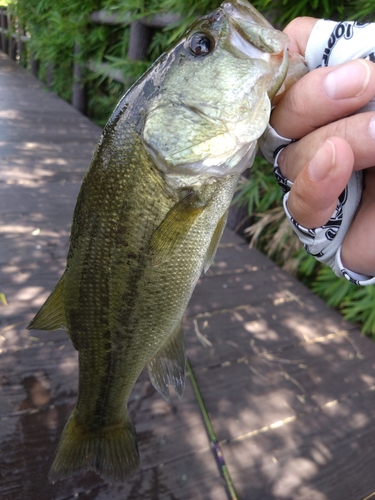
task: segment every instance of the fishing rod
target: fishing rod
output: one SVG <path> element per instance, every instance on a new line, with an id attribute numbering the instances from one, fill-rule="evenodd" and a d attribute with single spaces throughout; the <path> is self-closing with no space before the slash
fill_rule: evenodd
<path id="1" fill-rule="evenodd" d="M 215 457 L 219 470 L 225 482 L 229 500 L 239 500 L 225 462 L 224 456 L 211 422 L 200 391 L 191 365 L 188 358 L 186 362 L 189 375 L 193 388 L 196 397 L 202 414 L 210 442 L 211 448 Z"/>

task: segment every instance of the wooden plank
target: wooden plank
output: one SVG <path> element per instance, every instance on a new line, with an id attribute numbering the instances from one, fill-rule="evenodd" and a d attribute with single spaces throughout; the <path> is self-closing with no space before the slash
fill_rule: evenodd
<path id="1" fill-rule="evenodd" d="M 1 381 L 0 404 L 0 469 L 4 474 L 2 484 L 2 498 L 20 498 L 31 494 L 30 498 L 63 498 L 92 488 L 98 485 L 105 485 L 104 492 L 114 498 L 123 498 L 124 493 L 151 487 L 156 476 L 160 477 L 160 485 L 165 483 L 160 493 L 180 491 L 179 498 L 189 499 L 194 492 L 200 492 L 204 498 L 226 498 L 216 465 L 211 453 L 199 409 L 189 383 L 187 384 L 185 398 L 181 402 L 174 396 L 171 404 L 166 403 L 143 375 L 133 390 L 129 406 L 131 416 L 136 426 L 141 459 L 141 470 L 132 481 L 122 484 L 119 489 L 104 482 L 90 473 L 51 485 L 47 482 L 47 475 L 59 437 L 73 406 L 77 392 L 77 355 L 69 342 L 49 342 L 29 349 L 8 350 L 0 355 L 0 377 Z M 22 470 L 22 480 L 17 472 Z"/>
<path id="2" fill-rule="evenodd" d="M 54 485 L 48 484 L 47 475 L 56 444 L 54 437 L 57 429 L 61 429 L 69 415 L 72 408 L 71 404 L 66 404 L 39 411 L 35 409 L 29 411 L 25 410 L 21 416 L 14 416 L 1 421 L 0 465 L 2 473 L 1 490 L 3 498 L 8 500 L 26 498 L 67 498 L 75 491 L 70 482 L 59 482 Z M 92 473 L 89 477 L 80 477 L 80 485 L 87 488 L 91 485 L 101 484 L 99 480 Z"/>
<path id="3" fill-rule="evenodd" d="M 229 239 L 231 236 L 231 229 L 225 229 L 222 240 L 219 246 L 213 263 L 205 275 L 202 275 L 202 279 L 217 276 L 223 276 L 227 274 L 238 274 L 256 272 L 256 271 L 274 267 L 271 261 L 258 251 L 254 249 L 250 249 L 244 240 L 242 240 L 241 244 L 225 244 L 227 234 Z"/>
<path id="4" fill-rule="evenodd" d="M 2 132 L 1 140 L 20 142 L 24 141 L 37 143 L 42 142 L 67 142 L 67 140 L 74 142 L 89 141 L 91 144 L 93 140 L 93 130 L 89 123 L 79 123 L 73 115 L 66 118 L 62 116 L 55 117 L 51 114 L 43 114 L 43 120 L 33 119 L 34 110 L 29 110 L 29 113 L 23 113 L 22 118 L 15 116 L 11 119 L 1 120 L 6 124 L 6 128 Z M 97 135 L 97 141 L 99 140 L 101 131 L 95 127 L 95 131 Z"/>
<path id="5" fill-rule="evenodd" d="M 248 357 L 265 352 L 281 352 L 293 346 L 342 331 L 349 331 L 353 329 L 354 325 L 343 320 L 341 315 L 334 310 L 326 307 L 319 298 L 312 294 L 303 296 L 303 302 L 292 295 L 284 301 L 267 301 L 253 306 L 250 302 L 246 304 L 241 304 L 231 309 L 217 310 L 200 314 L 195 317 L 186 318 L 184 325 L 185 332 L 188 339 L 188 351 L 196 360 L 196 367 L 212 366 L 219 365 L 228 361 L 232 362 L 243 357 Z M 316 318 L 319 313 L 321 322 L 316 323 Z M 321 315 L 323 306 L 325 313 Z M 195 295 L 192 300 L 195 304 Z"/>
<path id="6" fill-rule="evenodd" d="M 71 137 L 70 140 L 64 140 L 56 143 L 36 141 L 35 142 L 21 141 L 14 141 L 0 142 L 1 151 L 3 164 L 11 163 L 11 167 L 30 167 L 30 171 L 39 166 L 43 166 L 54 169 L 64 166 L 70 170 L 71 166 L 76 158 L 80 164 L 83 160 L 88 167 L 97 142 L 83 140 L 81 145 L 75 138 Z M 61 154 L 64 150 L 64 155 Z"/>
<path id="7" fill-rule="evenodd" d="M 76 183 L 81 181 L 88 168 L 89 163 L 86 158 L 81 160 L 76 158 L 62 160 L 58 152 L 55 159 L 50 157 L 48 161 L 44 161 L 34 155 L 22 161 L 18 160 L 13 156 L 4 157 L 2 162 L 4 170 L 1 174 L 1 180 L 8 185 L 22 185 L 32 188 L 42 183 L 57 182 L 63 186 L 68 182 Z"/>
<path id="8" fill-rule="evenodd" d="M 346 332 L 340 332 L 322 338 L 314 339 L 275 353 L 267 352 L 226 362 L 219 366 L 196 369 L 196 377 L 203 394 L 206 406 L 210 414 L 219 439 L 230 439 L 273 423 L 326 404 L 338 398 L 348 397 L 352 394 L 375 386 L 375 345 L 368 345 L 367 340 L 360 348 L 357 343 L 358 339 Z M 195 359 L 190 355 L 191 362 L 195 367 Z"/>
<path id="9" fill-rule="evenodd" d="M 31 190 L 28 186 L 18 185 L 0 185 L 0 198 L 1 202 L 0 209 L 0 213 L 29 213 L 30 207 L 34 213 L 45 213 L 46 208 L 50 206 L 52 211 L 49 214 L 50 217 L 57 217 L 66 206 L 72 206 L 72 200 L 76 200 L 80 186 L 80 182 L 72 182 L 62 183 L 56 182 L 47 190 L 43 184 L 39 185 L 36 182 Z"/>
<path id="10" fill-rule="evenodd" d="M 89 500 L 125 499 L 130 500 L 152 499 L 159 500 L 190 500 L 194 499 L 215 500 L 228 500 L 227 495 L 220 479 L 216 475 L 210 450 L 204 450 L 198 455 L 174 460 L 160 466 L 140 472 L 135 478 L 115 488 L 106 486 L 97 490 L 92 490 L 83 497 Z"/>
<path id="11" fill-rule="evenodd" d="M 187 316 L 195 316 L 199 314 L 208 313 L 220 310 L 231 309 L 237 306 L 249 304 L 256 305 L 266 301 L 288 301 L 292 295 L 303 302 L 303 297 L 310 294 L 308 289 L 275 266 L 269 266 L 265 271 L 256 266 L 254 271 L 235 274 L 205 276 L 200 279 L 194 292 L 195 298 L 194 304 L 190 303 L 187 309 Z M 249 253 L 249 264 L 252 265 L 252 257 Z"/>
<path id="12" fill-rule="evenodd" d="M 2 440 L 0 447 L 1 457 L 1 469 L 6 480 L 1 482 L 2 500 L 17 500 L 22 498 L 66 500 L 68 498 L 81 498 L 123 500 L 124 498 L 136 500 L 146 498 L 190 500 L 194 498 L 212 500 L 225 500 L 227 496 L 221 482 L 210 450 L 206 448 L 198 452 L 177 457 L 165 456 L 166 461 L 153 467 L 142 468 L 132 480 L 122 483 L 108 484 L 91 472 L 81 476 L 52 484 L 48 482 L 46 476 L 48 472 L 56 443 L 55 435 L 56 429 L 61 430 L 62 424 L 70 413 L 71 407 L 67 406 L 27 415 L 9 425 L 10 420 L 3 422 L 9 430 L 9 437 Z M 150 448 L 149 441 L 150 433 L 146 433 L 139 438 L 141 452 L 144 447 Z M 190 428 L 185 428 L 179 437 L 190 449 L 188 434 Z M 159 448 L 163 448 L 165 436 L 159 436 Z"/>
<path id="13" fill-rule="evenodd" d="M 2 389 L 0 395 L 2 421 L 44 411 L 50 411 L 68 404 L 70 408 L 77 398 L 78 378 L 78 370 L 77 353 L 72 346 L 65 332 L 58 332 L 59 340 L 44 342 L 38 342 L 33 346 L 4 349 L 0 355 Z M 171 403 L 166 403 L 150 384 L 145 371 L 133 389 L 129 404 L 129 411 L 137 429 L 142 460 L 142 467 L 152 467 L 169 459 L 185 454 L 183 447 L 185 442 L 190 451 L 185 453 L 191 454 L 191 447 L 198 449 L 209 449 L 208 441 L 196 400 L 188 381 L 184 397 L 180 402 L 175 394 L 171 394 Z M 62 426 L 53 434 L 56 445 L 62 430 Z M 184 434 L 189 431 L 193 435 L 186 440 Z M 180 446 L 175 446 L 176 440 L 180 441 Z M 61 424 L 65 426 L 66 417 Z M 142 444 L 147 437 L 147 443 Z"/>
<path id="14" fill-rule="evenodd" d="M 35 330 L 31 331 L 26 330 L 29 320 L 22 314 L 18 315 L 0 316 L 0 354 L 30 348 L 34 348 L 43 343 L 47 345 L 51 343 L 61 342 L 66 343 L 68 342 L 66 332 L 61 330 L 52 332 Z M 30 319 L 32 319 L 32 315 L 30 315 Z"/>
<path id="15" fill-rule="evenodd" d="M 375 437 L 374 391 L 372 389 L 328 404 L 309 413 L 288 421 L 277 422 L 274 428 L 263 428 L 253 435 L 222 444 L 232 477 L 237 487 L 240 497 L 255 500 L 273 500 L 286 498 L 296 500 L 361 500 L 375 490 L 373 468 Z"/>

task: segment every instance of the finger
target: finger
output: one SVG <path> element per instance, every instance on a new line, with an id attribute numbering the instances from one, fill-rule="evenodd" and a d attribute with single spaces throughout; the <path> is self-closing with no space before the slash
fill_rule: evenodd
<path id="1" fill-rule="evenodd" d="M 375 94 L 375 64 L 362 58 L 338 66 L 321 68 L 312 71 L 296 82 L 279 102 L 273 111 L 270 122 L 274 129 L 282 136 L 294 139 L 298 139 L 324 125 L 354 113 L 370 101 Z"/>
<path id="2" fill-rule="evenodd" d="M 375 249 L 375 219 L 374 217 L 375 203 L 374 195 L 375 191 L 375 169 L 369 169 L 365 174 L 364 189 L 361 204 L 353 222 L 350 227 L 343 243 L 341 254 L 342 261 L 345 267 L 355 272 L 369 276 L 375 276 L 375 252 L 368 249 Z"/>
<path id="3" fill-rule="evenodd" d="M 344 189 L 352 173 L 354 162 L 354 156 L 350 145 L 340 137 L 331 137 L 322 144 L 310 162 L 306 164 L 294 181 L 287 203 L 288 209 L 292 217 L 301 225 L 307 228 L 316 228 L 322 226 L 330 219 L 337 205 L 338 197 Z"/>
<path id="4" fill-rule="evenodd" d="M 289 23 L 284 30 L 284 31 L 288 36 L 290 40 L 290 44 L 289 49 L 292 52 L 296 52 L 304 56 L 305 54 L 307 44 L 310 34 L 316 23 L 318 19 L 310 17 L 298 17 Z"/>
<path id="5" fill-rule="evenodd" d="M 354 155 L 354 170 L 361 170 L 374 166 L 375 160 L 375 116 L 374 112 L 367 112 L 354 115 L 332 123 L 318 129 L 296 142 L 291 144 L 283 150 L 278 159 L 279 166 L 283 175 L 292 181 L 294 181 L 299 173 L 312 159 L 317 151 L 327 139 L 334 136 L 339 137 L 348 142 Z"/>

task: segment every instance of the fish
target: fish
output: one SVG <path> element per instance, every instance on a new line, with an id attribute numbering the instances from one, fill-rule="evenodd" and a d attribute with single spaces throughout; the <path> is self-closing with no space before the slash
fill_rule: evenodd
<path id="1" fill-rule="evenodd" d="M 152 384 L 167 401 L 171 385 L 180 398 L 184 392 L 186 359 L 182 323 L 183 315 L 200 275 L 210 267 L 225 226 L 229 207 L 241 173 L 252 164 L 259 138 L 268 124 L 272 99 L 284 81 L 288 70 L 288 37 L 276 29 L 246 0 L 230 0 L 224 2 L 213 12 L 197 20 L 179 40 L 150 67 L 120 100 L 104 129 L 80 189 L 74 212 L 65 271 L 51 294 L 29 325 L 29 329 L 50 330 L 65 329 L 79 355 L 79 384 L 77 402 L 64 428 L 49 474 L 52 482 L 91 470 L 110 481 L 122 481 L 134 475 L 139 467 L 139 455 L 135 428 L 130 418 L 127 405 L 131 391 L 142 370 L 146 366 Z"/>

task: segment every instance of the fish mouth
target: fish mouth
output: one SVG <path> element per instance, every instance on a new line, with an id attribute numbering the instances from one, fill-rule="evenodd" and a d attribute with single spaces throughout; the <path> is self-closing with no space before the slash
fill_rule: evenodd
<path id="1" fill-rule="evenodd" d="M 288 52 L 289 42 L 288 36 L 284 33 L 274 29 L 272 25 L 249 3 L 245 0 L 233 0 L 229 2 L 228 1 L 221 3 L 221 7 L 227 18 L 230 31 L 230 41 L 228 49 L 234 52 L 237 56 L 255 59 L 262 59 L 274 67 L 274 77 L 268 93 L 270 98 L 274 97 L 284 80 L 288 70 L 289 60 Z"/>
<path id="2" fill-rule="evenodd" d="M 260 51 L 267 54 L 277 54 L 283 52 L 285 45 L 289 40 L 286 34 L 276 30 L 254 7 L 245 0 L 234 0 L 230 2 L 222 2 L 221 7 L 227 15 L 228 21 L 232 29 L 248 43 Z"/>
<path id="3" fill-rule="evenodd" d="M 238 19 L 245 20 L 253 24 L 262 26 L 270 29 L 274 29 L 273 27 L 262 14 L 253 7 L 249 2 L 242 0 L 233 0 L 229 2 L 223 2 L 221 6 L 229 17 L 233 19 Z"/>

